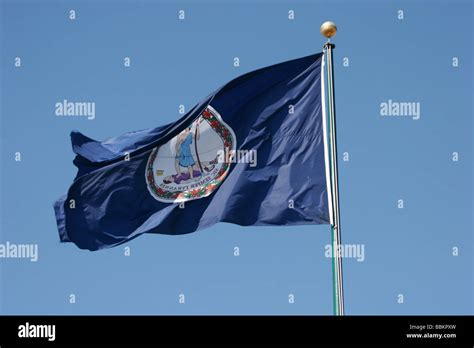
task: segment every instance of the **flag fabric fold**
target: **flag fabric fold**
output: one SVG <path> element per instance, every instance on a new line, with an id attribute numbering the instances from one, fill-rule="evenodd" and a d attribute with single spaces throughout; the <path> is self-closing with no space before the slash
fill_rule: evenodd
<path id="1" fill-rule="evenodd" d="M 321 71 L 322 57 L 320 53 L 256 70 L 236 78 L 204 99 L 185 115 L 173 123 L 147 130 L 132 132 L 102 141 L 96 141 L 76 132 L 71 133 L 72 146 L 75 154 L 74 164 L 78 167 L 77 175 L 67 193 L 55 202 L 54 207 L 61 242 L 74 242 L 79 248 L 93 250 L 110 247 L 126 242 L 144 233 L 173 234 L 185 234 L 205 228 L 219 222 L 227 222 L 244 226 L 269 225 L 328 224 L 329 218 L 324 153 L 321 87 Z"/>

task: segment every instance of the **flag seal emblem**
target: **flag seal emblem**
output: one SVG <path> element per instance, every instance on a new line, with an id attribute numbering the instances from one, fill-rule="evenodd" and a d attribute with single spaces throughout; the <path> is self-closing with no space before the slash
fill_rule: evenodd
<path id="1" fill-rule="evenodd" d="M 225 179 L 229 172 L 236 146 L 236 137 L 230 126 L 225 123 L 220 115 L 212 106 L 208 105 L 200 115 L 187 127 L 165 144 L 153 149 L 148 159 L 145 174 L 148 190 L 157 201 L 168 203 L 178 203 L 206 197 L 216 190 Z"/>

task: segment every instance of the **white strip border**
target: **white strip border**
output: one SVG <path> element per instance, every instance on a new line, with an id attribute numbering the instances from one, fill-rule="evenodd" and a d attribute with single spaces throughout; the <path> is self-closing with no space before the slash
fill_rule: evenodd
<path id="1" fill-rule="evenodd" d="M 322 115 L 323 136 L 324 150 L 325 167 L 326 177 L 326 181 L 328 200 L 328 206 L 330 222 L 331 225 L 334 226 L 333 208 L 331 177 L 330 175 L 328 145 L 327 122 L 326 103 L 325 82 L 325 78 L 324 74 L 326 53 L 324 51 L 323 53 L 321 65 L 321 73 L 320 77 L 321 81 L 321 93 Z"/>

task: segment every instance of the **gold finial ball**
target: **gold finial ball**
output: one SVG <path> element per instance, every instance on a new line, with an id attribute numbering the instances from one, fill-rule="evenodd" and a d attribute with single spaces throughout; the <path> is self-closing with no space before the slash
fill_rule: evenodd
<path id="1" fill-rule="evenodd" d="M 335 35 L 337 31 L 337 27 L 335 23 L 330 21 L 326 21 L 328 22 L 324 22 L 321 26 L 320 29 L 321 34 L 327 38 L 330 38 Z"/>

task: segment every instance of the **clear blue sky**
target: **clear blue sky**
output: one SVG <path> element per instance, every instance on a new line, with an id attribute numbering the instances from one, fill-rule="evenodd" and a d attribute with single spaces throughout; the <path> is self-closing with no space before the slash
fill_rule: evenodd
<path id="1" fill-rule="evenodd" d="M 324 255 L 324 246 L 331 242 L 328 225 L 277 228 L 245 227 L 221 224 L 200 232 L 182 236 L 144 235 L 121 247 L 95 252 L 80 250 L 72 244 L 59 244 L 52 204 L 66 190 L 76 174 L 68 134 L 73 128 L 99 140 L 130 131 L 162 125 L 178 118 L 178 105 L 189 107 L 232 78 L 260 67 L 321 51 L 324 42 L 318 26 L 327 19 L 337 22 L 335 68 L 339 153 L 349 152 L 349 162 L 340 161 L 340 186 L 343 242 L 365 246 L 365 260 L 344 259 L 346 307 L 347 314 L 473 314 L 473 175 L 472 171 L 473 93 L 473 4 L 469 1 L 27 1 L 0 1 L 1 34 L 1 163 L 1 243 L 38 243 L 40 260 L 1 259 L 0 313 L 10 314 L 332 314 L 331 262 Z M 54 104 L 63 100 L 96 102 L 96 119 L 56 117 Z M 380 103 L 389 100 L 421 103 L 421 119 L 380 117 Z M 131 68 L 123 67 L 123 57 L 131 57 Z M 177 20 L 180 8 L 186 11 L 186 20 Z M 177 303 L 180 292 L 186 295 L 186 304 Z M 21 57 L 22 68 L 14 68 L 15 57 Z M 14 162 L 14 152 L 21 152 L 22 162 Z M 68 20 L 70 9 L 76 10 L 76 20 Z M 288 20 L 288 10 L 295 10 L 295 21 Z M 233 57 L 240 57 L 240 68 L 233 67 Z M 459 67 L 452 67 L 452 57 L 459 57 Z M 459 152 L 459 162 L 452 162 L 452 152 Z M 288 303 L 288 293 L 295 294 L 295 304 Z M 76 304 L 69 304 L 69 294 L 76 294 Z M 397 209 L 397 200 L 404 199 L 404 209 Z M 124 246 L 131 247 L 131 256 L 124 256 Z M 240 257 L 233 256 L 234 246 L 240 247 Z M 349 57 L 350 67 L 343 67 L 343 57 Z M 404 10 L 404 20 L 396 18 L 399 9 Z M 398 294 L 404 294 L 404 304 L 397 303 Z M 459 256 L 453 256 L 452 248 L 459 247 Z"/>

